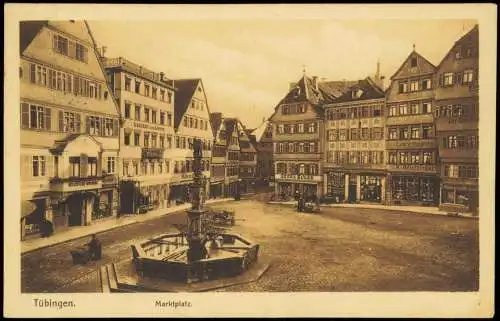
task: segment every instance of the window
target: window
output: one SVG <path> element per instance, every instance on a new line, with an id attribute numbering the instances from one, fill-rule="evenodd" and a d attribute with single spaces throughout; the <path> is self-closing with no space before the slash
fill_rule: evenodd
<path id="1" fill-rule="evenodd" d="M 125 103 L 124 110 L 124 116 L 126 119 L 130 119 L 131 115 L 131 107 L 130 103 Z"/>
<path id="2" fill-rule="evenodd" d="M 149 133 L 144 133 L 144 147 L 149 147 Z"/>
<path id="3" fill-rule="evenodd" d="M 159 147 L 161 148 L 165 148 L 165 137 L 163 136 L 159 136 Z"/>
<path id="4" fill-rule="evenodd" d="M 100 135 L 101 133 L 101 119 L 100 117 L 90 116 L 88 117 L 89 125 L 89 134 L 94 135 Z"/>
<path id="5" fill-rule="evenodd" d="M 408 108 L 407 104 L 401 104 L 403 105 L 399 105 L 399 115 L 407 115 L 408 113 Z"/>
<path id="6" fill-rule="evenodd" d="M 408 92 L 408 83 L 406 82 L 400 82 L 399 85 L 399 93 L 404 93 Z"/>
<path id="7" fill-rule="evenodd" d="M 170 92 L 168 92 L 168 103 L 171 103 L 172 101 L 172 93 Z"/>
<path id="8" fill-rule="evenodd" d="M 114 157 L 108 157 L 107 160 L 107 173 L 110 174 L 114 174 L 116 170 L 116 158 Z"/>
<path id="9" fill-rule="evenodd" d="M 70 173 L 71 177 L 79 177 L 80 175 L 80 157 L 71 157 L 69 158 L 70 168 Z"/>
<path id="10" fill-rule="evenodd" d="M 411 60 L 410 64 L 411 68 L 417 67 L 417 59 L 416 57 L 412 57 Z"/>
<path id="11" fill-rule="evenodd" d="M 316 124 L 314 123 L 310 123 L 308 126 L 308 132 L 310 133 L 314 133 L 316 130 Z"/>
<path id="12" fill-rule="evenodd" d="M 455 117 L 460 117 L 464 115 L 464 107 L 461 105 L 455 105 L 452 110 L 452 116 Z"/>
<path id="13" fill-rule="evenodd" d="M 169 113 L 167 115 L 167 124 L 168 126 L 172 126 L 172 115 L 173 114 Z"/>
<path id="14" fill-rule="evenodd" d="M 63 54 L 67 56 L 69 51 L 68 48 L 69 46 L 68 39 L 59 35 L 55 35 L 54 38 L 55 45 L 54 48 L 58 53 Z"/>
<path id="15" fill-rule="evenodd" d="M 372 128 L 372 139 L 377 140 L 379 140 L 383 139 L 383 128 L 379 127 L 376 127 Z"/>
<path id="16" fill-rule="evenodd" d="M 334 141 L 338 139 L 338 134 L 337 130 L 333 129 L 334 130 L 329 130 L 328 133 L 328 140 Z"/>
<path id="17" fill-rule="evenodd" d="M 140 94 L 140 92 L 141 82 L 139 80 L 135 80 L 135 92 L 136 94 Z"/>
<path id="18" fill-rule="evenodd" d="M 144 121 L 149 122 L 150 122 L 150 112 L 149 114 L 150 109 L 148 108 L 144 108 Z"/>
<path id="19" fill-rule="evenodd" d="M 457 136 L 448 136 L 446 139 L 446 147 L 452 149 L 457 147 Z"/>
<path id="20" fill-rule="evenodd" d="M 45 156 L 33 156 L 32 161 L 32 173 L 34 177 L 41 177 L 46 175 L 46 161 Z"/>
<path id="21" fill-rule="evenodd" d="M 345 129 L 340 129 L 339 132 L 339 140 L 346 140 L 347 138 L 347 130 Z"/>
<path id="22" fill-rule="evenodd" d="M 131 91 L 131 78 L 127 77 L 125 77 L 125 90 L 127 91 Z"/>
<path id="23" fill-rule="evenodd" d="M 193 118 L 190 117 L 189 120 L 189 128 L 193 128 L 194 126 L 194 122 Z"/>
<path id="24" fill-rule="evenodd" d="M 399 164 L 407 164 L 408 160 L 408 153 L 406 152 L 399 152 Z"/>
<path id="25" fill-rule="evenodd" d="M 454 83 L 454 73 L 445 73 L 444 76 L 444 86 L 452 86 Z"/>
<path id="26" fill-rule="evenodd" d="M 362 128 L 361 131 L 361 139 L 365 139 L 364 140 L 371 138 L 369 136 L 369 128 Z"/>
<path id="27" fill-rule="evenodd" d="M 279 125 L 278 126 L 278 133 L 280 134 L 284 133 L 284 126 L 285 125 L 281 124 Z"/>
<path id="28" fill-rule="evenodd" d="M 169 136 L 167 136 L 167 146 L 169 149 L 172 148 L 172 138 L 169 134 Z"/>
<path id="29" fill-rule="evenodd" d="M 420 137 L 420 128 L 418 127 L 412 127 L 411 130 L 411 139 L 419 139 Z"/>
<path id="30" fill-rule="evenodd" d="M 403 140 L 409 139 L 409 132 L 408 128 L 404 127 L 402 128 L 400 128 L 400 139 L 404 139 Z"/>
<path id="31" fill-rule="evenodd" d="M 75 58 L 80 61 L 85 62 L 87 59 L 87 48 L 84 46 L 78 43 L 76 43 L 76 53 Z"/>
<path id="32" fill-rule="evenodd" d="M 186 116 L 184 116 L 183 121 L 183 125 L 184 127 L 188 127 L 188 117 Z"/>
<path id="33" fill-rule="evenodd" d="M 410 163 L 413 164 L 420 164 L 420 153 L 418 152 L 411 152 L 410 155 Z"/>
<path id="34" fill-rule="evenodd" d="M 140 105 L 136 105 L 135 108 L 135 120 L 141 120 L 140 113 L 141 115 L 141 107 Z"/>
<path id="35" fill-rule="evenodd" d="M 70 112 L 63 112 L 65 113 L 60 112 L 60 116 L 62 113 L 63 117 L 62 122 L 62 126 L 61 130 L 64 132 L 68 132 L 75 133 L 80 131 L 80 115 Z"/>
<path id="36" fill-rule="evenodd" d="M 380 107 L 374 107 L 373 112 L 373 116 L 376 117 L 382 116 L 382 108 Z"/>
<path id="37" fill-rule="evenodd" d="M 152 89 L 152 97 L 153 99 L 157 99 L 157 89 L 158 88 L 154 87 Z"/>
<path id="38" fill-rule="evenodd" d="M 165 125 L 165 112 L 160 112 L 160 123 L 161 125 Z M 156 113 L 155 116 L 156 118 Z"/>
<path id="39" fill-rule="evenodd" d="M 157 122 L 157 111 L 153 110 L 151 112 L 151 119 L 152 123 L 156 124 Z"/>
<path id="40" fill-rule="evenodd" d="M 140 144 L 140 134 L 139 132 L 135 132 L 134 135 L 134 144 L 135 146 L 139 146 Z"/>
<path id="41" fill-rule="evenodd" d="M 423 103 L 422 108 L 422 112 L 425 114 L 432 113 L 432 107 L 431 103 L 427 102 L 425 103 Z"/>
<path id="42" fill-rule="evenodd" d="M 422 128 L 422 133 L 423 139 L 427 139 L 432 138 L 432 126 L 430 125 L 424 125 Z"/>
<path id="43" fill-rule="evenodd" d="M 97 176 L 97 158 L 95 157 L 88 157 L 88 176 L 93 177 Z"/>
<path id="44" fill-rule="evenodd" d="M 151 137 L 151 147 L 155 148 L 157 145 L 157 136 L 156 134 L 152 134 Z"/>
<path id="45" fill-rule="evenodd" d="M 104 136 L 113 136 L 113 119 L 109 118 L 103 118 L 102 120 L 103 122 Z"/>
<path id="46" fill-rule="evenodd" d="M 158 164 L 158 171 L 161 175 L 163 172 L 163 164 L 164 163 L 160 162 Z"/>
<path id="47" fill-rule="evenodd" d="M 127 146 L 131 145 L 130 144 L 130 139 L 131 133 L 126 133 L 128 132 L 124 133 L 124 144 Z"/>
<path id="48" fill-rule="evenodd" d="M 432 86 L 431 79 L 424 79 L 422 82 L 422 90 L 425 90 L 432 89 Z"/>
<path id="49" fill-rule="evenodd" d="M 298 133 L 304 133 L 304 124 L 302 123 L 300 123 L 296 126 L 298 126 Z"/>
<path id="50" fill-rule="evenodd" d="M 145 96 L 148 96 L 149 98 L 150 94 L 150 86 L 147 84 L 146 83 L 144 87 L 145 91 Z"/>
<path id="51" fill-rule="evenodd" d="M 31 105 L 24 103 L 21 104 L 22 112 L 22 128 L 42 129 L 46 129 L 51 130 L 51 109 L 44 107 L 35 105 Z"/>
<path id="52" fill-rule="evenodd" d="M 466 70 L 463 72 L 463 76 L 462 81 L 464 84 L 468 84 L 473 82 L 473 70 Z"/>
<path id="53" fill-rule="evenodd" d="M 413 115 L 419 114 L 419 105 L 415 103 L 411 103 L 413 104 L 410 104 L 410 114 L 414 114 Z"/>
<path id="54" fill-rule="evenodd" d="M 393 105 L 389 107 L 389 116 L 397 116 L 397 111 L 398 109 L 397 105 Z"/>
<path id="55" fill-rule="evenodd" d="M 410 82 L 410 91 L 414 92 L 419 90 L 419 82 L 416 80 Z"/>
<path id="56" fill-rule="evenodd" d="M 138 162 L 133 162 L 134 173 L 135 175 L 139 175 L 139 166 Z"/>
<path id="57" fill-rule="evenodd" d="M 395 164 L 393 165 L 397 164 L 397 152 L 389 152 L 389 164 Z"/>
<path id="58" fill-rule="evenodd" d="M 433 162 L 433 152 L 424 151 L 423 154 L 423 164 L 432 164 Z"/>
<path id="59" fill-rule="evenodd" d="M 358 160 L 358 152 L 354 152 L 353 151 L 349 152 L 349 163 L 352 164 L 357 164 Z"/>

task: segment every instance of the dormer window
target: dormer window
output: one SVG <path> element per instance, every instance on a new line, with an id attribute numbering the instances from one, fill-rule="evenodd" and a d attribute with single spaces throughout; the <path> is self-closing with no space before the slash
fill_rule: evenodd
<path id="1" fill-rule="evenodd" d="M 363 92 L 363 90 L 359 89 L 355 90 L 353 90 L 352 93 L 352 98 L 354 99 L 358 99 L 362 96 Z"/>
<path id="2" fill-rule="evenodd" d="M 296 88 L 295 86 L 294 92 L 294 96 L 297 97 L 300 95 L 301 90 L 299 86 L 297 86 Z"/>
<path id="3" fill-rule="evenodd" d="M 415 57 L 411 58 L 411 62 L 410 64 L 411 68 L 417 67 L 417 59 L 418 58 Z"/>
<path id="4" fill-rule="evenodd" d="M 460 50 L 456 52 L 455 55 L 455 59 L 460 59 L 462 57 L 461 52 Z"/>

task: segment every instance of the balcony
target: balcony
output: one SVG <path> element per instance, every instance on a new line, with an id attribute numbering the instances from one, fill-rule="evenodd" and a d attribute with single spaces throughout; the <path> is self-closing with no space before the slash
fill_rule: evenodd
<path id="1" fill-rule="evenodd" d="M 394 172 L 400 171 L 403 172 L 426 173 L 438 174 L 438 169 L 437 165 L 433 164 L 427 164 L 423 165 L 419 164 L 388 164 L 387 167 L 388 170 Z"/>
<path id="2" fill-rule="evenodd" d="M 439 157 L 442 159 L 454 159 L 471 158 L 475 159 L 478 158 L 478 149 L 452 149 L 441 147 L 439 149 Z"/>
<path id="3" fill-rule="evenodd" d="M 436 120 L 436 131 L 455 131 L 474 130 L 478 130 L 479 121 L 476 119 L 469 119 L 457 117 L 441 117 Z"/>
<path id="4" fill-rule="evenodd" d="M 153 159 L 162 159 L 163 157 L 163 153 L 164 149 L 162 148 L 142 148 L 141 151 L 141 157 L 143 160 L 146 159 L 152 160 Z"/>
<path id="5" fill-rule="evenodd" d="M 322 181 L 323 177 L 320 175 L 305 175 L 301 174 L 297 175 L 285 174 L 276 174 L 275 177 L 276 180 L 287 181 L 285 180 L 292 181 L 306 181 L 315 183 L 320 182 Z"/>
<path id="6" fill-rule="evenodd" d="M 437 147 L 436 140 L 434 139 L 416 139 L 414 140 L 387 140 L 386 143 L 386 148 L 389 149 L 432 149 Z"/>
<path id="7" fill-rule="evenodd" d="M 103 182 L 103 177 L 99 177 L 95 176 L 96 177 L 79 177 L 59 178 L 57 177 L 50 180 L 50 186 L 52 191 L 59 192 L 69 192 L 85 190 L 90 190 L 102 188 Z"/>

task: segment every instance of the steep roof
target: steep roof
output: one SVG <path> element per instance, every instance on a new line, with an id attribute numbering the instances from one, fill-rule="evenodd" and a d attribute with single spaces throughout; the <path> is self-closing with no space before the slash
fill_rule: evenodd
<path id="1" fill-rule="evenodd" d="M 333 103 L 354 101 L 374 99 L 385 98 L 385 92 L 369 77 L 366 78 L 358 81 L 354 83 L 345 90 L 339 97 L 332 101 Z M 354 98 L 351 92 L 360 90 L 361 96 Z"/>
<path id="2" fill-rule="evenodd" d="M 175 80 L 175 86 L 177 90 L 174 101 L 174 128 L 176 129 L 178 128 L 182 118 L 187 109 L 190 102 L 201 79 L 182 79 L 178 80 Z"/>
<path id="3" fill-rule="evenodd" d="M 260 141 L 269 123 L 269 121 L 265 120 L 267 121 L 262 122 L 258 127 L 253 130 L 251 134 L 254 135 L 257 142 L 261 142 Z"/>
<path id="4" fill-rule="evenodd" d="M 414 50 L 413 50 L 390 79 L 392 80 L 398 78 L 404 78 L 413 76 L 421 74 L 430 74 L 435 72 L 436 66 L 430 62 L 424 57 L 420 54 Z M 410 59 L 414 57 L 418 58 L 417 59 L 417 72 L 409 72 L 410 67 L 409 66 Z"/>
<path id="5" fill-rule="evenodd" d="M 213 133 L 214 136 L 216 136 L 221 126 L 222 122 L 222 113 L 218 112 L 214 113 L 210 113 L 210 123 Z"/>
<path id="6" fill-rule="evenodd" d="M 48 24 L 48 21 L 21 21 L 20 24 L 20 54 L 22 54 L 32 41 L 43 27 L 44 26 Z"/>
<path id="7" fill-rule="evenodd" d="M 325 103 L 330 102 L 335 100 L 341 96 L 347 91 L 348 91 L 351 86 L 356 85 L 359 81 L 347 81 L 344 80 L 340 81 L 335 81 L 319 82 L 318 85 L 319 89 L 322 93 Z"/>
<path id="8" fill-rule="evenodd" d="M 237 119 L 237 125 L 240 130 L 238 134 L 239 140 L 241 142 L 249 142 L 248 147 L 246 147 L 243 143 L 243 147 L 240 143 L 240 150 L 243 152 L 256 152 L 256 150 L 250 138 L 247 133 L 247 130 L 241 121 L 242 120 Z"/>
<path id="9" fill-rule="evenodd" d="M 438 69 L 440 68 L 442 64 L 447 58 L 454 49 L 465 42 L 471 41 L 478 42 L 479 40 L 479 28 L 477 24 L 471 29 L 471 30 L 457 40 L 444 56 L 443 58 L 438 65 L 437 68 Z"/>

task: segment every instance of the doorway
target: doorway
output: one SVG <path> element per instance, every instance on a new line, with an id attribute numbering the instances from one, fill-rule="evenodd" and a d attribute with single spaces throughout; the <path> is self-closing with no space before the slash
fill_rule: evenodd
<path id="1" fill-rule="evenodd" d="M 349 184 L 348 191 L 348 202 L 355 202 L 356 200 L 357 185 L 355 184 Z"/>
<path id="2" fill-rule="evenodd" d="M 68 226 L 80 226 L 82 225 L 83 203 L 83 199 L 78 195 L 72 195 L 67 199 L 68 211 Z"/>

